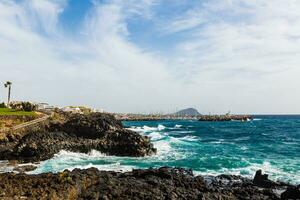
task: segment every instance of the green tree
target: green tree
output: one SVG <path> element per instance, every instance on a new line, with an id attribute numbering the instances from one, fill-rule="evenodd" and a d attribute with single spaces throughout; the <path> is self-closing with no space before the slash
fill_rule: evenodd
<path id="1" fill-rule="evenodd" d="M 12 82 L 8 81 L 6 81 L 5 85 L 4 83 L 5 88 L 8 88 L 8 97 L 7 106 L 9 107 L 11 95 L 11 88 Z"/>

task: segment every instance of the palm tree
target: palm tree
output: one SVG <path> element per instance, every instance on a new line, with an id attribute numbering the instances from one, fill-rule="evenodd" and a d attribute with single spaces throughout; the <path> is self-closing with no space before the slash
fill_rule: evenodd
<path id="1" fill-rule="evenodd" d="M 11 93 L 11 88 L 12 82 L 8 81 L 4 84 L 5 88 L 9 87 L 8 88 L 8 98 L 7 105 L 9 108 Z"/>

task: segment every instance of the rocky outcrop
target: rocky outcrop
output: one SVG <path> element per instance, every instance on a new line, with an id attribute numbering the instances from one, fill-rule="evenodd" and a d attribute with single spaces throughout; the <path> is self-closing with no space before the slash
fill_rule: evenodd
<path id="1" fill-rule="evenodd" d="M 160 199 L 190 199 L 188 200 L 199 199 L 211 200 L 220 199 L 232 200 L 241 199 L 253 199 L 257 200 L 268 199 L 286 199 L 278 194 L 274 193 L 274 188 L 261 188 L 254 185 L 252 181 L 238 176 L 223 175 L 215 177 L 194 176 L 190 170 L 186 170 L 179 168 L 171 168 L 164 167 L 157 169 L 135 170 L 130 172 L 122 173 L 100 171 L 94 168 L 83 170 L 76 169 L 72 171 L 66 171 L 55 174 L 49 173 L 37 175 L 15 174 L 12 173 L 0 174 L 0 199 L 101 199 Z M 299 199 L 299 194 L 288 189 L 290 194 L 289 199 Z"/>
<path id="2" fill-rule="evenodd" d="M 112 115 L 100 113 L 87 114 L 89 115 L 77 114 L 69 116 L 63 121 L 50 121 L 48 125 L 42 130 L 34 131 L 27 134 L 13 144 L 11 143 L 0 146 L 0 160 L 18 160 L 24 162 L 42 161 L 50 158 L 61 150 L 69 150 L 69 151 L 86 153 L 94 149 L 109 155 L 126 156 L 133 156 L 137 157 L 154 154 L 156 152 L 148 137 L 142 136 L 135 132 L 124 129 L 120 121 L 116 120 Z"/>
<path id="3" fill-rule="evenodd" d="M 123 128 L 121 121 L 115 119 L 113 115 L 108 114 L 104 113 L 92 113 L 87 115 L 81 114 L 74 114 L 69 116 L 67 120 L 63 123 L 58 122 L 56 123 L 51 123 L 49 127 L 49 131 L 62 131 L 76 136 L 84 138 L 93 139 L 99 138 L 105 136 L 105 132 L 111 131 L 118 130 Z"/>
<path id="4" fill-rule="evenodd" d="M 279 184 L 275 182 L 268 179 L 268 174 L 262 174 L 262 170 L 258 170 L 255 175 L 253 181 L 254 184 L 258 186 L 266 188 L 270 188 L 274 187 L 278 185 Z"/>

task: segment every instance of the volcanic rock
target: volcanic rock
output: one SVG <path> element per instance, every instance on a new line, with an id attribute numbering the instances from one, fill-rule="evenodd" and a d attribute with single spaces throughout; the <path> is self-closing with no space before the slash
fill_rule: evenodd
<path id="1" fill-rule="evenodd" d="M 262 174 L 262 170 L 258 170 L 257 172 L 256 170 L 255 178 L 254 176 L 253 182 L 255 185 L 266 188 L 272 188 L 270 187 L 275 186 L 278 184 L 268 179 L 268 175 L 266 174 Z"/>
<path id="2" fill-rule="evenodd" d="M 65 121 L 51 121 L 47 127 L 43 130 L 35 131 L 28 133 L 14 144 L 10 144 L 2 145 L 0 149 L 0 160 L 18 160 L 24 162 L 32 162 L 45 160 L 52 157 L 61 150 L 66 150 L 74 152 L 78 152 L 87 153 L 94 149 L 109 155 L 124 156 L 132 156 L 139 157 L 149 155 L 156 153 L 156 150 L 151 143 L 149 138 L 145 136 L 142 136 L 137 133 L 123 128 L 122 124 L 111 115 L 102 113 L 93 113 L 88 115 L 77 114 L 69 116 Z"/>
<path id="3" fill-rule="evenodd" d="M 63 172 L 55 174 L 49 173 L 34 175 L 18 174 L 10 173 L 0 174 L 0 199 L 83 199 L 152 199 L 156 200 L 175 199 L 185 199 L 192 200 L 201 199 L 205 200 L 226 199 L 226 200 L 247 199 L 263 200 L 270 199 L 275 200 L 281 198 L 276 196 L 271 189 L 260 188 L 252 184 L 249 180 L 244 184 L 245 179 L 239 179 L 239 176 L 230 176 L 230 175 L 215 177 L 211 177 L 211 184 L 208 184 L 204 176 L 194 176 L 191 171 L 179 168 L 171 168 L 163 167 L 156 169 L 140 169 L 125 173 L 104 171 L 100 171 L 95 168 L 86 169 L 86 170 L 75 169 L 71 171 L 66 170 Z M 217 185 L 220 179 L 226 180 L 232 183 Z M 293 190 L 289 190 L 292 195 L 295 194 Z M 288 196 L 293 198 L 295 196 Z"/>

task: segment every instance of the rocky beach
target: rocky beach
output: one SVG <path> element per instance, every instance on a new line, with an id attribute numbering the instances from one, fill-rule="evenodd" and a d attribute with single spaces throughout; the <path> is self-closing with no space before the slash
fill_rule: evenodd
<path id="1" fill-rule="evenodd" d="M 197 199 L 209 200 L 222 199 L 226 200 L 247 199 L 263 200 L 290 199 L 299 199 L 300 192 L 298 187 L 270 181 L 258 171 L 253 181 L 239 176 L 222 175 L 214 177 L 208 176 L 194 176 L 192 171 L 179 168 L 171 168 L 163 167 L 158 169 L 135 170 L 124 173 L 101 171 L 95 168 L 83 170 L 77 169 L 70 171 L 66 170 L 60 173 L 47 173 L 36 175 L 17 174 L 11 173 L 0 174 L 0 199 L 87 199 L 155 199 L 159 200 L 172 199 L 184 199 L 188 200 Z"/>

